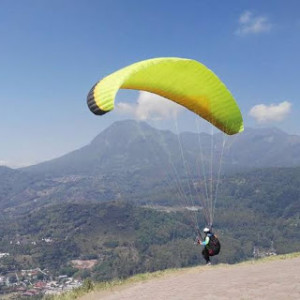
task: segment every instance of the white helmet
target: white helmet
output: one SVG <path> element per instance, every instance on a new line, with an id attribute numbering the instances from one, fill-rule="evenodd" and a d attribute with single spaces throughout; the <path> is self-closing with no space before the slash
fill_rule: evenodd
<path id="1" fill-rule="evenodd" d="M 206 233 L 210 232 L 210 229 L 207 227 L 206 226 L 203 230 L 204 233 Z"/>

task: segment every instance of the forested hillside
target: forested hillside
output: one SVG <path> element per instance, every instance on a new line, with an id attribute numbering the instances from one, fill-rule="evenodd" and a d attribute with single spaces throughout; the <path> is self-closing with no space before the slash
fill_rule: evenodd
<path id="1" fill-rule="evenodd" d="M 106 203 L 93 203 L 88 201 L 76 204 L 69 203 L 50 205 L 34 209 L 30 213 L 7 209 L 1 213 L 1 226 L 3 233 L 0 244 L 2 251 L 12 253 L 14 257 L 1 260 L 2 271 L 14 264 L 15 268 L 40 266 L 61 273 L 68 272 L 83 277 L 90 276 L 97 280 L 105 280 L 117 277 L 125 277 L 136 273 L 198 264 L 202 262 L 200 247 L 193 244 L 196 235 L 191 218 L 192 212 L 179 205 L 175 207 L 163 206 L 143 207 L 119 200 Z M 299 216 L 300 182 L 300 168 L 279 168 L 252 171 L 227 177 L 222 183 L 216 210 L 215 229 L 222 242 L 222 250 L 220 255 L 214 258 L 214 262 L 225 262 L 232 263 L 253 257 L 253 247 L 258 247 L 262 252 L 268 251 L 272 245 L 278 253 L 286 253 L 300 250 Z M 77 270 L 70 262 L 75 259 L 96 259 L 97 263 L 91 270 Z M 205 225 L 201 209 L 197 213 L 200 229 Z M 174 195 L 170 194 L 168 198 L 170 204 Z"/>

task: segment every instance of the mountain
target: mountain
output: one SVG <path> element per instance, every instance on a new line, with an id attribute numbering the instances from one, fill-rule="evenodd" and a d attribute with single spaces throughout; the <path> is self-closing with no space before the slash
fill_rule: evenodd
<path id="1" fill-rule="evenodd" d="M 268 128 L 254 129 L 246 128 L 244 132 L 236 137 L 236 141 L 234 141 L 226 158 L 227 164 L 235 164 L 243 167 L 254 168 L 277 167 L 294 167 L 300 165 L 300 136 L 287 134 L 280 130 L 275 128 Z"/>
<path id="2" fill-rule="evenodd" d="M 287 134 L 275 128 L 263 129 L 246 129 L 243 133 L 233 136 L 224 136 L 219 133 L 212 136 L 205 133 L 198 134 L 189 132 L 181 133 L 179 137 L 171 131 L 164 131 L 156 129 L 144 122 L 137 122 L 129 120 L 115 123 L 99 134 L 89 145 L 53 160 L 16 170 L 0 167 L 0 207 L 11 208 L 17 205 L 24 210 L 52 203 L 92 201 L 99 202 L 120 199 L 142 202 L 159 202 L 165 204 L 169 202 L 169 193 L 175 193 L 180 188 L 187 191 L 189 187 L 187 181 L 193 178 L 198 181 L 202 178 L 204 174 L 209 175 L 211 169 L 217 174 L 220 169 L 222 156 L 222 168 L 225 173 L 240 172 L 256 168 L 277 167 L 291 167 L 300 166 L 300 137 Z"/>
<path id="3" fill-rule="evenodd" d="M 19 205 L 22 200 L 27 198 L 25 194 L 30 194 L 30 186 L 41 180 L 39 175 L 31 174 L 29 175 L 25 172 L 21 170 L 16 170 L 8 168 L 9 167 L 0 166 L 0 207 L 11 206 Z"/>
<path id="4" fill-rule="evenodd" d="M 156 163 L 157 158 L 161 164 L 164 159 L 161 152 L 161 143 L 160 139 L 168 139 L 171 135 L 171 139 L 175 139 L 175 135 L 170 132 L 162 132 L 149 126 L 147 123 L 140 123 L 133 121 L 124 121 L 115 123 L 98 135 L 89 145 L 56 159 L 23 169 L 27 172 L 32 173 L 41 173 L 53 176 L 57 176 L 73 174 L 86 175 L 102 175 L 129 172 L 141 169 L 146 169 Z M 158 151 L 159 156 L 154 157 L 155 151 Z"/>
<path id="5" fill-rule="evenodd" d="M 207 162 L 211 159 L 211 152 L 213 156 L 213 161 L 218 161 L 222 152 L 225 169 L 241 170 L 245 168 L 284 167 L 300 166 L 300 136 L 289 135 L 275 128 L 252 129 L 248 128 L 242 133 L 234 136 L 224 136 L 219 133 L 212 136 L 205 133 L 198 134 L 189 132 L 180 133 L 180 139 L 172 131 L 164 131 L 156 129 L 144 122 L 136 122 L 132 120 L 116 122 L 98 135 L 89 145 L 58 158 L 22 169 L 30 174 L 40 173 L 52 176 L 57 176 L 74 174 L 81 175 L 100 175 L 123 174 L 148 171 L 150 172 L 159 167 L 164 175 L 163 169 L 170 169 L 170 162 L 177 167 L 182 167 L 184 159 L 191 169 L 196 161 L 200 161 L 201 157 Z M 182 158 L 181 151 L 184 153 Z"/>

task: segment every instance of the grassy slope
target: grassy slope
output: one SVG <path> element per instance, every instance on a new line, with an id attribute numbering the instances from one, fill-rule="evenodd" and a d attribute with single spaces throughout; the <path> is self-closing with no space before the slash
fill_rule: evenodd
<path id="1" fill-rule="evenodd" d="M 69 292 L 64 293 L 59 295 L 45 297 L 45 299 L 50 300 L 66 300 L 79 299 L 90 292 L 101 292 L 109 290 L 116 289 L 119 287 L 124 287 L 138 282 L 151 280 L 157 278 L 164 276 L 168 276 L 180 273 L 194 271 L 200 268 L 206 268 L 202 266 L 198 266 L 196 267 L 187 268 L 181 269 L 171 269 L 150 273 L 139 274 L 131 277 L 124 280 L 115 280 L 113 281 L 94 284 L 88 281 L 86 281 L 82 287 Z M 271 261 L 295 258 L 300 256 L 300 252 L 283 255 L 273 256 L 257 260 L 251 260 L 247 261 L 237 264 L 238 265 L 267 263 Z M 225 264 L 220 264 L 212 267 L 216 268 L 223 268 L 229 266 Z"/>

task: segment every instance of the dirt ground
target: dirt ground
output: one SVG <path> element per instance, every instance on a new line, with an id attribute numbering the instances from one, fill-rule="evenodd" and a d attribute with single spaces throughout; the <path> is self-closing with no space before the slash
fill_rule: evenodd
<path id="1" fill-rule="evenodd" d="M 72 260 L 71 262 L 74 267 L 80 269 L 91 269 L 97 262 L 97 260 L 95 259 L 93 260 Z"/>
<path id="2" fill-rule="evenodd" d="M 81 298 L 80 300 L 96 300 L 100 299 L 107 300 L 159 300 L 218 299 L 239 299 L 243 300 L 252 299 L 291 299 L 300 300 L 300 257 L 295 258 L 254 263 L 248 263 L 228 266 L 228 265 L 198 267 L 169 274 L 162 277 L 156 278 L 150 280 L 112 289 L 104 292 L 95 292 Z"/>

